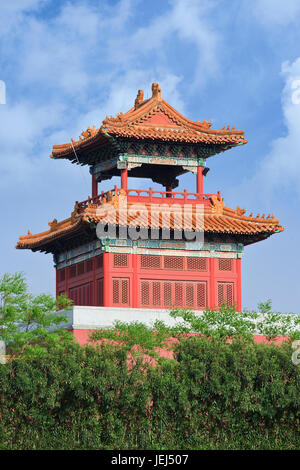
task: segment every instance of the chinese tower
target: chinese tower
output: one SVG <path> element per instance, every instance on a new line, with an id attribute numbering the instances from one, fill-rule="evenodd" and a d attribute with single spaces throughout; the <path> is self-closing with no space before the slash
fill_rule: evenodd
<path id="1" fill-rule="evenodd" d="M 203 191 L 203 178 L 208 172 L 206 165 L 208 159 L 221 152 L 247 143 L 243 131 L 228 127 L 221 130 L 212 129 L 210 122 L 189 120 L 178 112 L 161 97 L 161 91 L 157 83 L 152 84 L 152 98 L 144 100 L 143 91 L 139 90 L 133 106 L 127 113 L 105 118 L 100 127 L 89 128 L 81 134 L 79 140 L 53 147 L 51 159 L 68 159 L 71 163 L 88 166 L 91 176 L 92 195 L 85 201 L 76 203 L 69 217 L 64 220 L 49 222 L 49 229 L 40 233 L 21 236 L 17 244 L 17 249 L 29 249 L 53 254 L 56 273 L 56 295 L 66 293 L 74 302 L 74 306 L 103 307 L 107 314 L 115 308 L 119 311 L 133 312 L 137 309 L 169 309 L 173 307 L 184 307 L 200 311 L 207 307 L 219 307 L 222 303 L 235 304 L 241 311 L 241 262 L 244 246 L 258 242 L 283 229 L 273 215 L 252 216 L 246 214 L 244 209 L 227 207 L 220 193 L 206 195 Z M 184 207 L 189 215 L 189 233 L 197 232 L 196 213 L 198 208 L 202 208 L 202 241 L 184 236 L 180 239 L 175 233 L 183 216 L 179 210 Z M 135 178 L 150 178 L 164 187 L 160 190 L 130 188 L 127 183 L 128 176 Z M 189 171 L 195 175 L 196 192 L 191 192 L 187 189 L 176 193 L 177 177 Z M 107 222 L 103 215 L 112 214 L 111 225 L 117 229 L 115 237 L 98 236 L 97 226 L 104 227 Z M 101 188 L 101 182 L 115 176 L 120 177 L 120 187 L 116 186 L 106 193 Z M 120 231 L 131 227 L 143 233 L 143 237 L 120 237 Z M 148 236 L 152 227 L 155 237 Z M 165 229 L 169 230 L 167 238 L 163 233 Z M 163 215 L 169 210 L 169 219 Z M 126 211 L 122 211 L 126 202 Z"/>

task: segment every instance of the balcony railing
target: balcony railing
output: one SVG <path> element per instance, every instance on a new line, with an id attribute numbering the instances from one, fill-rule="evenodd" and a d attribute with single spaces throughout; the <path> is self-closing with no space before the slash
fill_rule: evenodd
<path id="1" fill-rule="evenodd" d="M 154 190 L 150 187 L 148 190 L 142 189 L 122 189 L 115 186 L 114 189 L 106 192 L 103 191 L 98 195 L 81 202 L 77 201 L 78 213 L 82 212 L 88 205 L 90 203 L 99 205 L 104 199 L 107 201 L 111 200 L 113 196 L 122 194 L 127 196 L 127 201 L 131 203 L 141 203 L 148 204 L 146 203 L 167 204 L 199 204 L 210 205 L 210 198 L 214 194 L 207 194 L 189 193 L 186 189 L 182 192 L 170 192 L 158 190 Z"/>

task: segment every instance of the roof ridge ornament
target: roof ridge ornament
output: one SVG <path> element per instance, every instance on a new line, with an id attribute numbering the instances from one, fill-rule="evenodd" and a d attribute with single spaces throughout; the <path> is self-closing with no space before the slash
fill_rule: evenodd
<path id="1" fill-rule="evenodd" d="M 158 83 L 152 83 L 152 98 L 156 98 L 158 100 L 156 101 L 161 101 L 162 97 L 161 99 L 161 88 L 160 88 Z"/>
<path id="2" fill-rule="evenodd" d="M 144 92 L 141 88 L 139 91 L 138 89 L 137 97 L 136 97 L 134 106 L 135 108 L 136 109 L 142 105 L 143 104 L 144 96 Z"/>

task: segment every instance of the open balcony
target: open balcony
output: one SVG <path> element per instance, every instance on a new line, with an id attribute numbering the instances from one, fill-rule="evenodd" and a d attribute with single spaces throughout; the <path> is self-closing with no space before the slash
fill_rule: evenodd
<path id="1" fill-rule="evenodd" d="M 122 195 L 127 197 L 128 203 L 159 204 L 157 205 L 166 204 L 199 204 L 210 205 L 210 199 L 213 194 L 204 194 L 188 192 L 186 189 L 182 192 L 154 190 L 150 187 L 148 190 L 144 189 L 128 189 L 115 187 L 113 189 L 105 192 L 103 191 L 99 194 L 93 197 L 89 197 L 87 200 L 80 202 L 76 201 L 79 214 L 84 211 L 88 204 L 95 204 L 99 205 L 105 202 L 109 202 L 113 197 Z"/>

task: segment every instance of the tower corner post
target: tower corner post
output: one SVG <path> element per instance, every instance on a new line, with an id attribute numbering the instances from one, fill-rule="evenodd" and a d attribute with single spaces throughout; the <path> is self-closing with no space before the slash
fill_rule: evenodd
<path id="1" fill-rule="evenodd" d="M 209 308 L 214 309 L 216 306 L 216 298 L 215 294 L 216 290 L 215 273 L 215 259 L 214 257 L 210 257 L 209 259 L 210 275 L 210 283 L 209 281 L 210 286 L 209 305 L 210 303 Z"/>
<path id="2" fill-rule="evenodd" d="M 121 189 L 127 190 L 128 186 L 128 168 L 123 168 L 125 169 L 121 169 Z"/>
<path id="3" fill-rule="evenodd" d="M 97 196 L 98 194 L 98 182 L 96 180 L 96 175 L 94 174 L 92 174 L 92 196 L 93 198 Z"/>
<path id="4" fill-rule="evenodd" d="M 110 253 L 105 251 L 103 251 L 103 306 L 106 307 L 110 306 L 110 301 L 111 297 L 110 292 L 111 287 L 110 272 Z"/>
<path id="5" fill-rule="evenodd" d="M 241 296 L 242 298 L 241 289 L 241 258 L 237 258 L 236 262 L 237 276 L 237 309 L 240 313 L 242 310 L 242 301 Z"/>
<path id="6" fill-rule="evenodd" d="M 200 195 L 203 195 L 203 168 L 202 166 L 198 166 L 197 169 L 197 191 L 198 197 L 200 200 Z"/>

